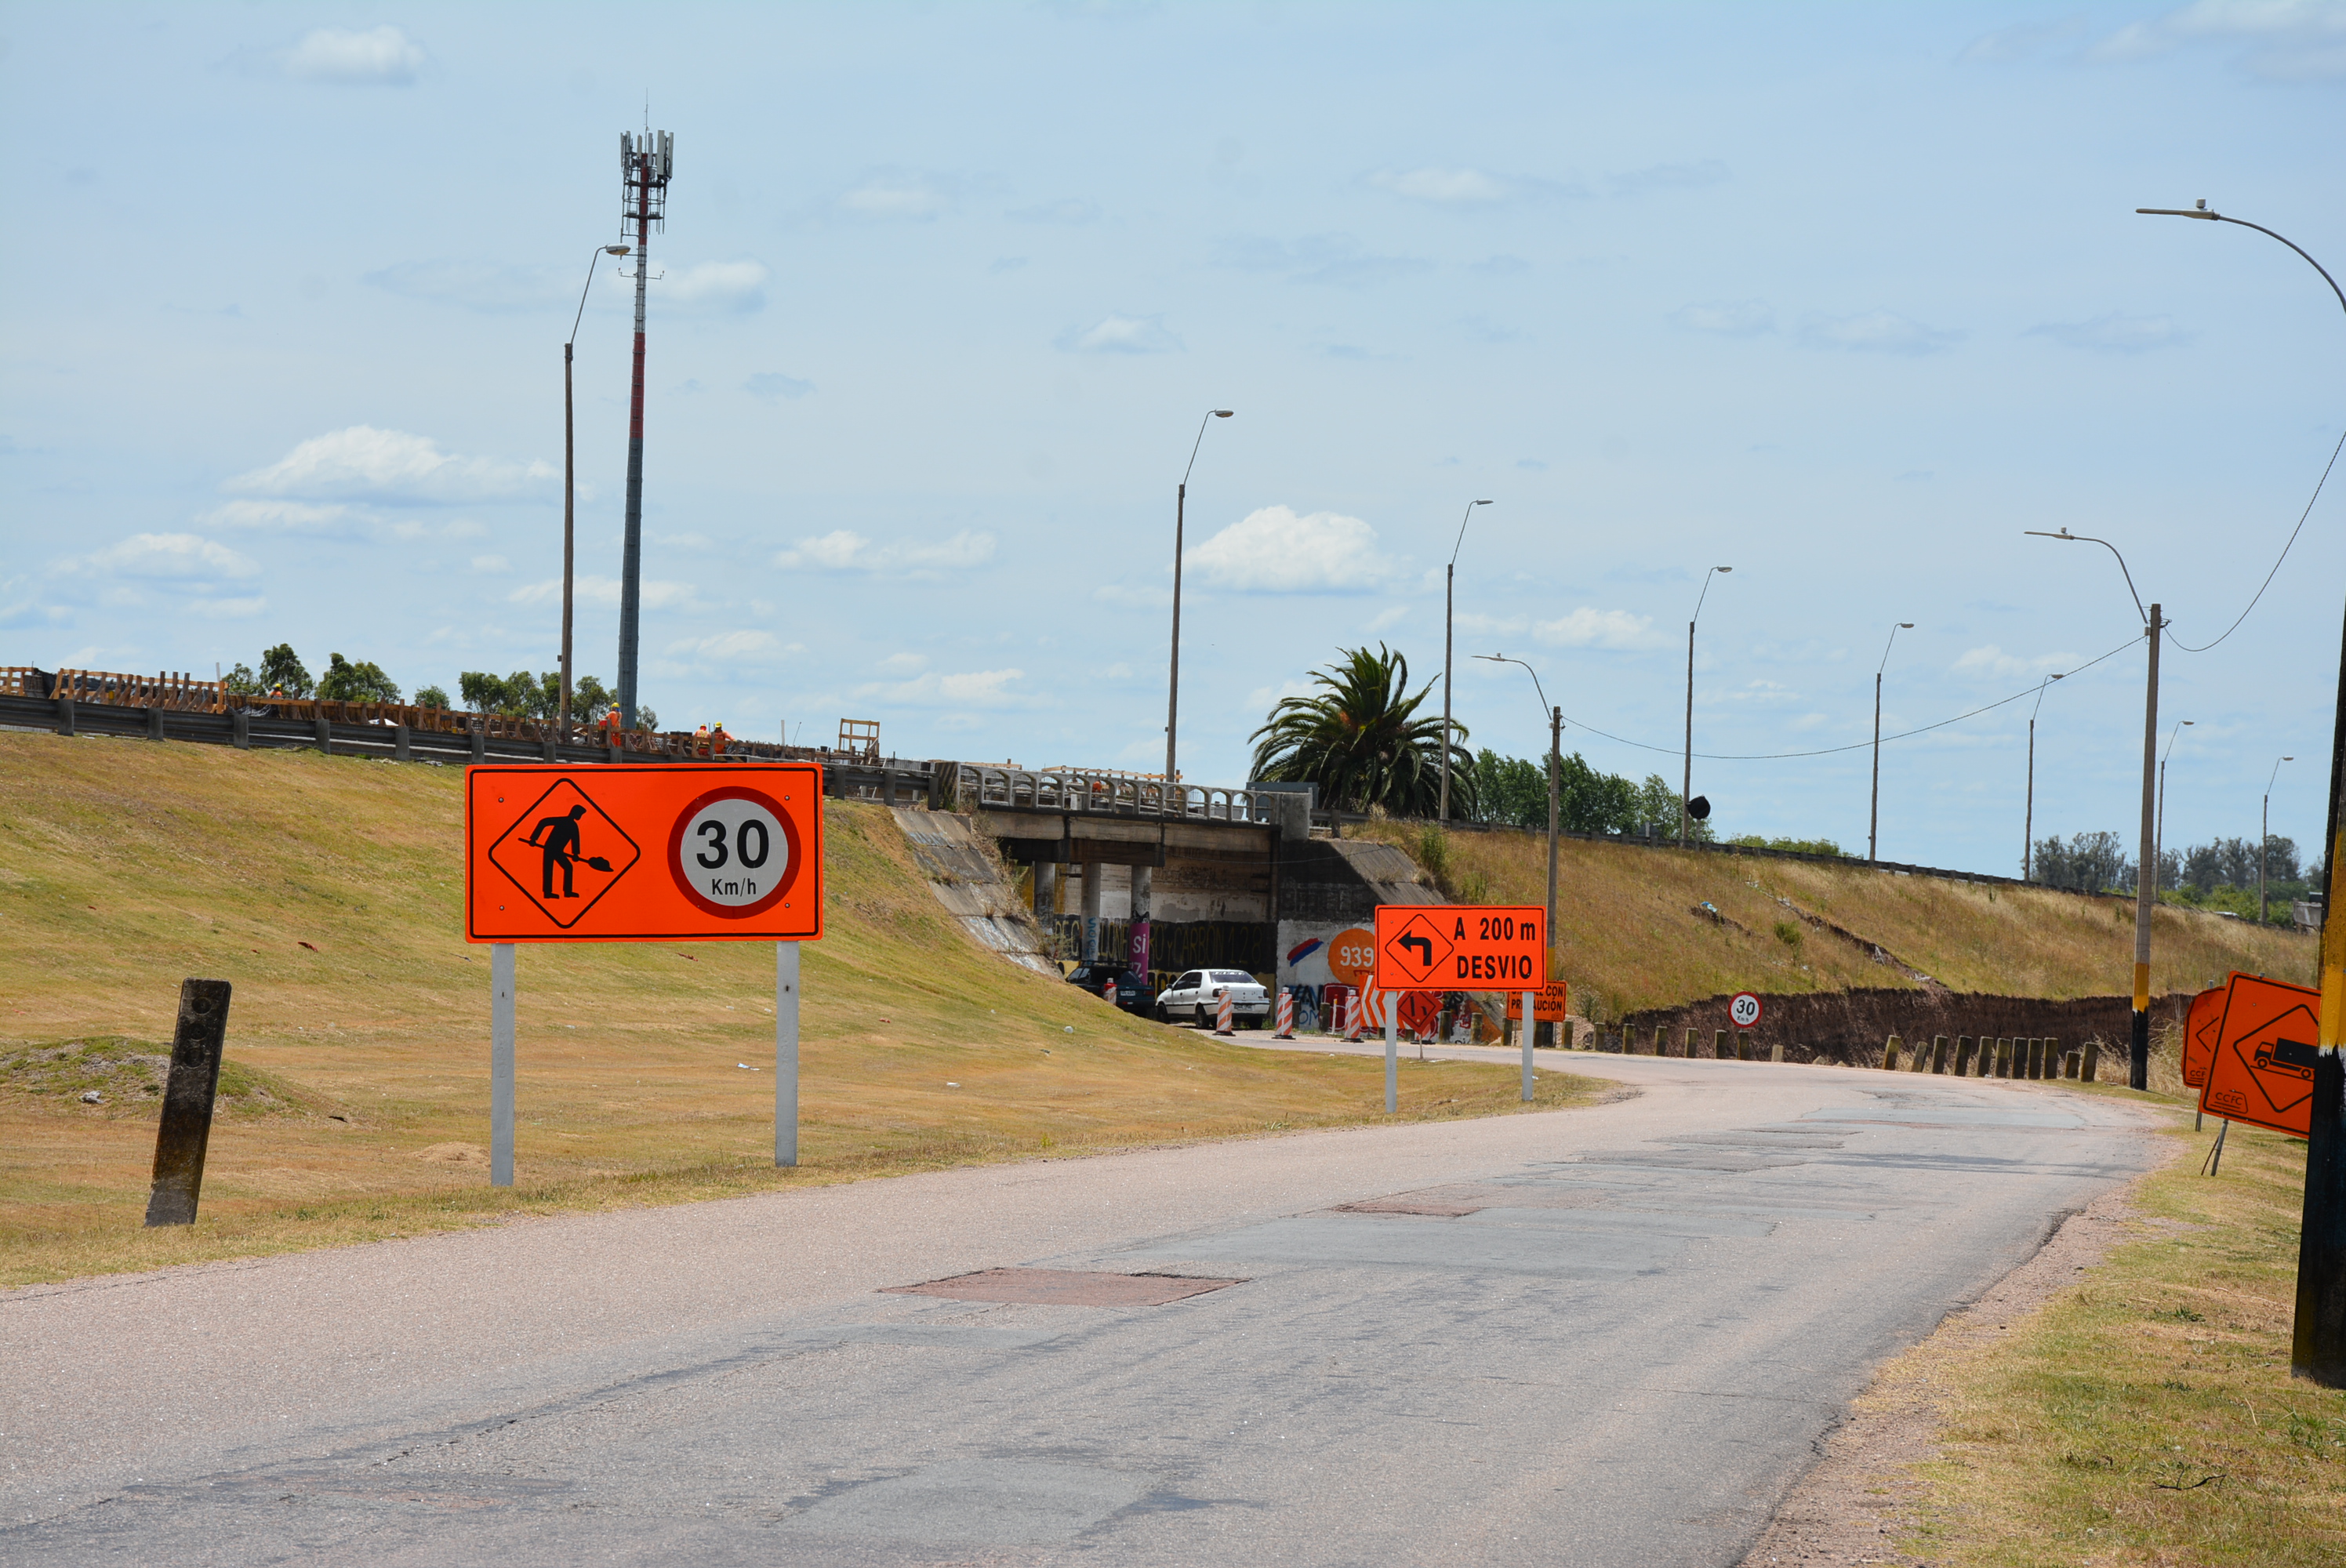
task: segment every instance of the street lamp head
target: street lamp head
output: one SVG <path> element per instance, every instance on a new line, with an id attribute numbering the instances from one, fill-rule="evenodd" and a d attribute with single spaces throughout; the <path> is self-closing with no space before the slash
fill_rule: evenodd
<path id="1" fill-rule="evenodd" d="M 2205 220 L 2219 220 L 2220 214 L 2208 209 L 2206 199 L 2198 199 L 2192 209 L 2135 209 L 2138 215 L 2175 216 Z"/>
<path id="2" fill-rule="evenodd" d="M 1898 623 L 1897 625 L 1899 629 L 1913 629 L 1914 623 Z"/>
<path id="3" fill-rule="evenodd" d="M 626 245 L 610 245 L 603 248 L 606 253 L 614 256 L 625 256 L 631 253 L 632 247 Z"/>
<path id="4" fill-rule="evenodd" d="M 1491 504 L 1493 501 L 1486 499 L 1477 499 L 1471 504 L 1477 506 Z"/>
<path id="5" fill-rule="evenodd" d="M 1719 565 L 1712 568 L 1715 572 L 1722 574 L 1731 573 L 1733 569 L 1731 565 Z"/>
<path id="6" fill-rule="evenodd" d="M 1234 417 L 1234 411 L 1223 409 L 1210 411 L 1213 417 L 1227 418 Z"/>

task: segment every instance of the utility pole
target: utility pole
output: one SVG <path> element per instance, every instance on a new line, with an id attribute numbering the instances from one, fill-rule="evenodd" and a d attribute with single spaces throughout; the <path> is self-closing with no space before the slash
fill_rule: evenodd
<path id="1" fill-rule="evenodd" d="M 2148 640 L 2141 823 L 2139 839 L 2130 1051 L 2129 1086 L 2138 1091 L 2147 1090 L 2149 1050 L 2149 1023 L 2151 923 L 2157 881 L 2155 798 L 2156 728 L 2157 720 L 2158 675 L 2161 632 L 2161 606 L 2155 601 L 2150 606 L 2145 634 Z"/>
<path id="2" fill-rule="evenodd" d="M 2037 712 L 2049 682 L 2065 678 L 2063 674 L 2052 674 L 2040 682 L 2040 691 L 2036 705 L 2033 708 L 2028 725 L 2028 748 L 2026 801 L 2025 809 L 2023 875 L 2022 881 L 2026 882 L 2032 880 L 2034 740 Z"/>
<path id="3" fill-rule="evenodd" d="M 634 728 L 638 706 L 644 422 L 646 372 L 646 315 L 649 232 L 656 222 L 664 229 L 665 197 L 673 166 L 673 135 L 647 129 L 639 137 L 623 132 L 621 143 L 625 200 L 622 222 L 634 225 L 635 292 L 633 352 L 628 453 L 626 486 L 617 701 L 624 728 Z"/>
<path id="4" fill-rule="evenodd" d="M 1449 805 L 1453 724 L 1452 710 L 1453 614 L 1455 562 L 1467 522 L 1474 507 L 1493 504 L 1488 500 L 1474 500 L 1466 507 L 1451 559 L 1445 569 L 1445 605 L 1443 729 L 1443 741 L 1440 763 L 1438 820 L 1446 824 L 1450 818 Z"/>
<path id="5" fill-rule="evenodd" d="M 1688 842 L 1690 818 L 1688 804 L 1691 795 L 1691 739 L 1696 626 L 1703 602 L 1706 597 L 1710 575 L 1731 573 L 1732 566 L 1718 565 L 1705 573 L 1703 588 L 1698 597 L 1695 615 L 1689 619 L 1684 758 L 1681 797 L 1681 818 L 1678 840 L 1681 849 Z"/>
<path id="6" fill-rule="evenodd" d="M 1896 623 L 1892 627 L 1876 676 L 1872 752 L 1872 784 L 1869 830 L 1869 865 L 1877 863 L 1879 773 L 1882 678 L 1887 660 L 1898 629 L 1912 629 L 1913 623 Z"/>
<path id="7" fill-rule="evenodd" d="M 1549 795 L 1546 894 L 1547 944 L 1551 972 L 1554 967 L 1556 945 L 1556 935 L 1557 915 L 1561 711 L 1559 706 L 1551 708 L 1551 743 L 1548 771 Z"/>

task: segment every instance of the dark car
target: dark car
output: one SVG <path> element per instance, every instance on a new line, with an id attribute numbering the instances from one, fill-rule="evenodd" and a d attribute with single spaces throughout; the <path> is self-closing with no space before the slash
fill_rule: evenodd
<path id="1" fill-rule="evenodd" d="M 1155 999 L 1146 974 L 1122 964 L 1097 962 L 1078 965 L 1066 976 L 1068 983 L 1083 987 L 1095 995 L 1105 998 L 1107 987 L 1112 982 L 1115 986 L 1115 1005 L 1123 1011 L 1144 1014 L 1153 1008 Z"/>

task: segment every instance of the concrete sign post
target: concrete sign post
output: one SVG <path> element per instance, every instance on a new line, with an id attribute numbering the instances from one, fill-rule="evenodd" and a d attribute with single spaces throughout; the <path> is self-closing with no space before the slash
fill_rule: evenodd
<path id="1" fill-rule="evenodd" d="M 816 764 L 476 766 L 466 769 L 465 940 L 492 947 L 492 1182 L 501 1187 L 514 1185 L 515 1092 L 515 945 L 525 942 L 763 941 L 776 942 L 776 1164 L 797 1164 L 799 943 L 823 936 L 822 777 Z"/>
<path id="2" fill-rule="evenodd" d="M 1525 991 L 1522 998 L 1524 1023 L 1521 1032 L 1522 1069 L 1521 1099 L 1529 1104 L 1534 1098 L 1534 1044 L 1536 1025 L 1535 1019 L 1538 993 Z"/>
<path id="3" fill-rule="evenodd" d="M 1380 998 L 1383 1014 L 1383 1030 L 1385 1052 L 1385 1108 L 1388 1114 L 1397 1113 L 1397 1059 L 1399 998 L 1396 994 Z"/>

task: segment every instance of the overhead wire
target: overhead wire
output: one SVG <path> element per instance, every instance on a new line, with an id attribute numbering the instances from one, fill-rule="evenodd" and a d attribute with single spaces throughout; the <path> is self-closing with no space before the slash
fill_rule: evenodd
<path id="1" fill-rule="evenodd" d="M 1811 750 L 1759 754 L 1723 754 L 1694 753 L 1690 755 L 1707 760 L 1766 760 L 1801 759 L 1869 748 L 1876 743 L 1872 740 Z M 2016 701 L 2039 691 L 2041 685 L 2026 687 L 2008 697 L 1934 723 L 1882 738 L 1883 743 L 1906 738 L 1955 724 Z M 1666 755 L 1683 756 L 1682 750 L 1629 739 L 1565 717 L 1566 724 L 1621 744 Z M 2062 674 L 2063 679 L 2083 672 L 2132 647 L 2142 646 L 2142 638 L 2133 638 Z"/>
<path id="2" fill-rule="evenodd" d="M 2174 646 L 2182 650 L 2194 653 L 2208 651 L 2229 636 L 2254 609 L 2285 562 L 2320 496 L 2341 450 L 2346 450 L 2346 430 L 2342 432 L 2296 525 L 2271 569 L 2247 606 L 2225 632 L 2208 644 L 2195 647 L 2173 638 Z"/>

